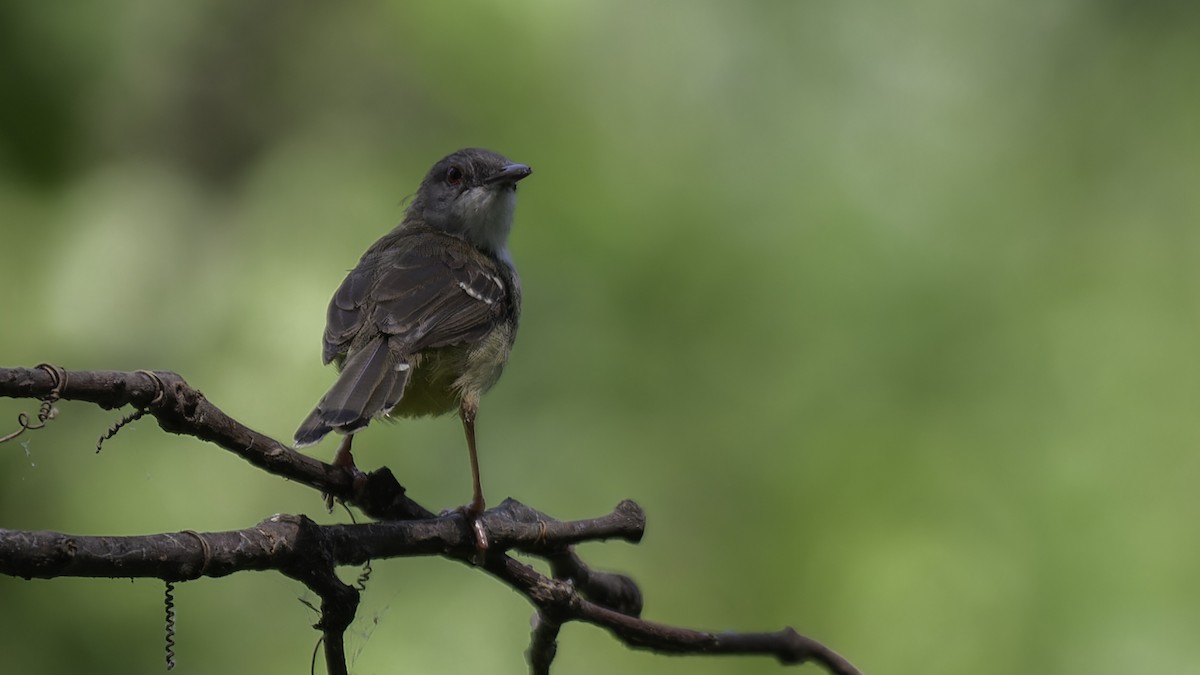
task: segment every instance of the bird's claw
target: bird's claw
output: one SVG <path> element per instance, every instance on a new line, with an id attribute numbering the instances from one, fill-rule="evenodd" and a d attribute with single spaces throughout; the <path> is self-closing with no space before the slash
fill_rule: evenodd
<path id="1" fill-rule="evenodd" d="M 475 553 L 472 557 L 472 562 L 477 565 L 482 565 L 489 547 L 489 541 L 486 530 L 482 521 L 483 510 L 478 508 L 473 504 L 468 504 L 443 511 L 440 516 L 460 515 L 464 518 L 475 540 Z"/>

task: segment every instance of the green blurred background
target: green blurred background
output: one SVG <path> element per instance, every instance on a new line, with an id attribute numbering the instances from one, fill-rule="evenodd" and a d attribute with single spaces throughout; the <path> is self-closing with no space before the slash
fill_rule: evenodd
<path id="1" fill-rule="evenodd" d="M 175 369 L 226 411 L 259 430 L 286 439 L 334 377 L 318 360 L 325 303 L 358 254 L 395 223 L 428 165 L 458 147 L 481 144 L 536 168 L 522 188 L 512 246 L 526 289 L 521 333 L 506 377 L 483 403 L 480 426 L 483 480 L 492 504 L 509 494 L 561 518 L 590 517 L 633 497 L 650 516 L 645 542 L 583 547 L 591 561 L 632 574 L 644 585 L 647 618 L 709 629 L 773 630 L 788 624 L 837 648 L 868 673 L 1195 673 L 1200 656 L 1200 545 L 1196 532 L 1200 313 L 1200 5 L 1178 2 L 728 2 L 294 3 L 236 0 L 162 2 L 0 4 L 0 295 L 2 364 L 57 363 L 72 369 Z M 0 526 L 101 535 L 242 528 L 280 511 L 332 521 L 313 492 L 257 471 L 232 455 L 138 422 L 94 454 L 94 441 L 119 414 L 66 402 L 51 427 L 0 447 Z M 353 672 L 523 672 L 530 606 L 483 575 L 442 560 L 380 561 L 349 641 Z M 0 580 L 0 649 L 7 673 L 162 672 L 162 584 L 147 580 Z M 179 586 L 179 673 L 306 673 L 316 636 L 302 586 L 275 574 L 245 574 Z M 448 417 L 369 430 L 357 445 L 360 466 L 390 465 L 417 499 L 436 509 L 467 500 L 470 476 L 458 421 Z M 565 628 L 556 673 L 775 673 L 771 659 L 668 658 L 626 650 L 596 628 Z M 35 402 L 0 400 L 1 433 Z"/>

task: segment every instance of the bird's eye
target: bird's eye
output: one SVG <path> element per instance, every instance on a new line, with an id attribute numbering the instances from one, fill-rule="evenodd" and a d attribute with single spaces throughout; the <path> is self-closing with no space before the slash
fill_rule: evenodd
<path id="1" fill-rule="evenodd" d="M 459 185 L 463 179 L 463 173 L 458 167 L 452 166 L 447 170 L 445 180 L 448 185 L 453 186 Z"/>

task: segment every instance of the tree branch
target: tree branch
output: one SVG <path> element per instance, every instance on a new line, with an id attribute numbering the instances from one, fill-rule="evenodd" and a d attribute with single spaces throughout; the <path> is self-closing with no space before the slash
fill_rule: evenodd
<path id="1" fill-rule="evenodd" d="M 276 515 L 244 530 L 202 533 L 190 531 L 139 536 L 101 537 L 0 529 L 0 573 L 23 578 L 84 577 L 154 577 L 174 582 L 251 570 L 275 570 L 305 584 L 322 598 L 320 622 L 328 673 L 346 674 L 343 637 L 357 610 L 359 591 L 337 579 L 336 567 L 395 557 L 440 555 L 470 565 L 476 565 L 476 538 L 461 513 L 438 516 L 409 499 L 386 467 L 357 480 L 349 471 L 299 453 L 229 417 L 173 372 L 68 371 L 44 364 L 36 368 L 0 368 L 0 396 L 43 400 L 36 424 L 21 416 L 19 430 L 0 441 L 40 428 L 55 416 L 54 403 L 60 400 L 87 401 L 109 409 L 131 404 L 138 410 L 131 417 L 151 414 L 164 430 L 212 442 L 268 472 L 336 496 L 380 521 L 356 525 L 318 525 L 304 516 Z M 816 663 L 835 675 L 858 675 L 859 671 L 827 647 L 788 628 L 772 633 L 708 633 L 641 620 L 642 597 L 636 583 L 627 576 L 592 570 L 569 548 L 576 543 L 614 539 L 637 543 L 645 528 L 644 512 L 632 501 L 623 501 L 605 516 L 580 521 L 560 522 L 510 498 L 480 517 L 491 546 L 480 567 L 527 598 L 537 610 L 527 656 L 533 673 L 548 673 L 556 651 L 559 626 L 573 620 L 603 627 L 630 647 L 675 654 L 767 654 L 786 664 Z M 548 561 L 552 576 L 547 576 L 507 555 L 516 550 Z M 100 440 L 113 436 L 124 424 L 119 421 Z"/>

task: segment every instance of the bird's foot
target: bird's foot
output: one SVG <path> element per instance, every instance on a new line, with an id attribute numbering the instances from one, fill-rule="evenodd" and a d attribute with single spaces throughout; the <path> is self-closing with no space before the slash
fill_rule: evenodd
<path id="1" fill-rule="evenodd" d="M 353 478 L 353 490 L 356 492 L 364 486 L 367 479 L 367 475 L 357 468 L 351 450 L 353 435 L 347 435 L 342 438 L 331 464 L 336 467 L 346 467 L 351 471 Z M 324 500 L 328 511 L 333 512 L 335 497 L 329 493 L 323 493 Z"/>
<path id="2" fill-rule="evenodd" d="M 475 539 L 475 553 L 472 557 L 472 562 L 477 565 L 482 565 L 489 546 L 489 540 L 481 519 L 484 512 L 484 503 L 472 503 L 443 511 L 441 515 L 445 516 L 456 514 L 463 516 Z"/>
<path id="3" fill-rule="evenodd" d="M 368 475 L 351 463 L 347 468 L 352 472 L 352 490 L 355 495 L 366 486 L 368 479 Z M 335 502 L 335 496 L 330 493 L 322 493 L 325 503 L 328 512 L 333 513 Z"/>

